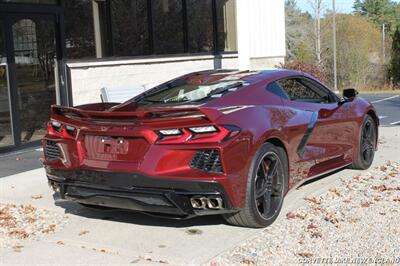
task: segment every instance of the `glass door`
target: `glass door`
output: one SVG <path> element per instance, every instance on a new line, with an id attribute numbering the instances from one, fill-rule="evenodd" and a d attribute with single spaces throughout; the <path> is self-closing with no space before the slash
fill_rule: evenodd
<path id="1" fill-rule="evenodd" d="M 14 141 L 12 131 L 12 127 L 10 105 L 10 97 L 9 90 L 8 73 L 7 60 L 5 43 L 4 26 L 4 21 L 0 17 L 0 147 L 10 146 L 14 144 Z"/>
<path id="2" fill-rule="evenodd" d="M 55 73 L 56 55 L 56 31 L 55 16 L 47 15 L 12 15 L 10 22 L 13 45 L 14 72 L 16 96 L 17 99 L 11 104 L 18 104 L 16 111 L 17 115 L 14 119 L 18 119 L 18 126 L 16 132 L 20 143 L 24 144 L 39 140 L 45 135 L 46 129 L 46 124 L 50 116 L 50 105 L 57 103 L 56 102 Z"/>

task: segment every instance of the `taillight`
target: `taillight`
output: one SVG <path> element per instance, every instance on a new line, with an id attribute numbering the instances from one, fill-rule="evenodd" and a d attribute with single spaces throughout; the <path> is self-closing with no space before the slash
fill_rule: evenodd
<path id="1" fill-rule="evenodd" d="M 205 126 L 201 127 L 179 128 L 165 129 L 156 131 L 159 137 L 156 144 L 183 144 L 206 143 L 218 143 L 222 141 L 235 136 L 240 133 L 240 128 L 233 126 Z"/>
<path id="2" fill-rule="evenodd" d="M 74 138 L 76 137 L 78 132 L 77 128 L 74 127 L 69 125 L 64 125 L 58 121 L 52 120 L 48 122 L 48 127 L 47 125 L 48 130 L 48 134 L 56 136 L 61 137 L 72 139 L 76 139 Z"/>

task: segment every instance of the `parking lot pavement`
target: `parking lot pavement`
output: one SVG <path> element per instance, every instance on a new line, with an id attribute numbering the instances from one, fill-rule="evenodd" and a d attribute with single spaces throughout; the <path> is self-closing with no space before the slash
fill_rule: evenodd
<path id="1" fill-rule="evenodd" d="M 374 94 L 368 93 L 361 93 L 360 96 L 371 102 L 375 107 L 377 111 L 380 118 L 381 124 L 383 126 L 400 126 L 400 93 L 378 93 Z"/>
<path id="2" fill-rule="evenodd" d="M 206 263 L 216 256 L 238 245 L 248 238 L 260 233 L 260 229 L 251 229 L 229 226 L 219 217 L 202 217 L 186 221 L 168 220 L 150 217 L 137 213 L 118 211 L 105 211 L 89 209 L 77 204 L 58 200 L 54 201 L 53 195 L 48 187 L 43 169 L 37 169 L 0 179 L 0 203 L 5 204 L 9 203 L 16 204 L 32 205 L 38 208 L 47 210 L 49 217 L 53 214 L 64 215 L 64 224 L 54 226 L 54 232 L 35 239 L 21 239 L 11 248 L 2 248 L 0 243 L 0 263 L 9 264 L 19 263 L 32 264 L 102 264 L 109 263 L 120 264 L 124 263 L 187 264 L 199 264 Z M 359 172 L 352 170 L 343 170 L 334 174 L 330 175 L 291 191 L 285 200 L 282 214 L 277 223 L 290 211 L 296 209 L 305 204 L 304 197 L 324 193 L 343 177 L 351 178 Z M 394 127 L 383 127 L 381 130 L 380 147 L 373 166 L 377 166 L 388 160 L 399 158 L 400 150 L 400 143 L 399 132 Z"/>
<path id="3" fill-rule="evenodd" d="M 42 155 L 42 149 L 38 148 L 32 148 L 28 149 L 4 154 L 0 154 L 0 178 L 28 171 L 35 169 L 41 168 L 42 166 L 40 159 Z"/>

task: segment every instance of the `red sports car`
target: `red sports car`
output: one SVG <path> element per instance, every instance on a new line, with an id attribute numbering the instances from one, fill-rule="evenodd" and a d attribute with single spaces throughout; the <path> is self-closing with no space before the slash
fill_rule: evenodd
<path id="1" fill-rule="evenodd" d="M 74 107 L 52 106 L 52 115 L 48 125 L 48 132 L 43 141 L 46 173 L 50 184 L 62 197 L 85 205 L 102 206 L 132 210 L 168 217 L 185 218 L 202 215 L 222 214 L 230 224 L 249 227 L 264 227 L 269 225 L 277 218 L 288 190 L 311 178 L 323 175 L 344 167 L 367 169 L 372 163 L 377 145 L 379 119 L 373 106 L 365 100 L 357 96 L 357 90 L 346 89 L 342 98 L 338 97 L 328 88 L 307 74 L 288 70 L 271 70 L 255 72 L 243 72 L 223 70 L 213 70 L 188 74 L 160 85 L 123 103 L 100 103 Z"/>

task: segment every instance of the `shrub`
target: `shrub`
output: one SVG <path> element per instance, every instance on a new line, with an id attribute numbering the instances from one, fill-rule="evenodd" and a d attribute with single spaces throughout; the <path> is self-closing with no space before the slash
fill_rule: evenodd
<path id="1" fill-rule="evenodd" d="M 296 60 L 292 60 L 294 61 L 286 62 L 285 64 L 281 64 L 276 67 L 283 69 L 294 70 L 308 73 L 317 79 L 324 83 L 328 83 L 327 75 L 325 71 L 320 67 L 316 65 L 304 63 Z"/>

